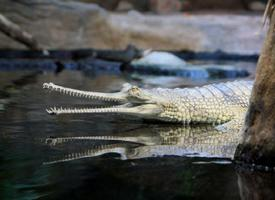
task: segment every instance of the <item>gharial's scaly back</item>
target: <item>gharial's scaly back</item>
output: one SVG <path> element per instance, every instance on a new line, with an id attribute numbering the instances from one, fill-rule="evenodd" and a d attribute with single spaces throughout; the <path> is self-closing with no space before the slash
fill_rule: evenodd
<path id="1" fill-rule="evenodd" d="M 206 85 L 201 87 L 187 88 L 179 88 L 171 89 L 163 88 L 145 89 L 150 93 L 163 98 L 168 99 L 171 101 L 179 100 L 182 98 L 186 99 L 190 99 L 191 101 L 207 99 L 223 99 L 229 101 L 227 103 L 238 104 L 244 107 L 248 107 L 249 99 L 253 85 L 253 81 L 247 80 L 249 81 L 237 81 L 221 83 L 213 84 Z"/>
<path id="2" fill-rule="evenodd" d="M 246 111 L 249 103 L 249 99 L 254 81 L 235 81 L 231 82 L 211 84 L 201 87 L 179 89 L 164 89 L 160 88 L 145 90 L 148 93 L 162 103 L 163 112 L 159 113 L 159 118 L 164 121 L 188 123 L 212 123 L 217 124 L 224 123 L 233 119 L 242 117 Z"/>

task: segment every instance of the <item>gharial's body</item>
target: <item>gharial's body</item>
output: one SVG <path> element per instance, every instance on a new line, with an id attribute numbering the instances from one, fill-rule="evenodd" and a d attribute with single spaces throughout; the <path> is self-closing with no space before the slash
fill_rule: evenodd
<path id="1" fill-rule="evenodd" d="M 203 123 L 220 124 L 243 117 L 247 109 L 252 88 L 253 81 L 234 81 L 225 83 L 211 84 L 200 87 L 190 88 L 164 89 L 160 88 L 150 89 L 142 89 L 129 84 L 125 84 L 122 90 L 116 93 L 104 93 L 83 91 L 67 88 L 50 83 L 44 83 L 43 88 L 71 95 L 106 101 L 112 101 L 120 103 L 120 105 L 107 108 L 89 108 L 79 109 L 75 108 L 71 109 L 56 108 L 52 108 L 46 111 L 51 114 L 82 113 L 119 113 L 137 116 L 147 119 L 161 120 L 162 121 L 184 123 L 184 124 L 193 123 Z"/>
<path id="2" fill-rule="evenodd" d="M 179 89 L 181 88 L 173 89 L 166 89 L 160 88 L 144 90 L 144 93 L 148 93 L 154 97 L 154 102 L 158 102 L 161 107 L 161 112 L 157 115 L 155 119 L 166 121 L 186 123 L 223 123 L 243 115 L 247 108 L 252 85 L 252 82 L 246 81 L 241 81 L 237 82 L 231 82 L 216 84 L 212 84 L 201 87 Z"/>

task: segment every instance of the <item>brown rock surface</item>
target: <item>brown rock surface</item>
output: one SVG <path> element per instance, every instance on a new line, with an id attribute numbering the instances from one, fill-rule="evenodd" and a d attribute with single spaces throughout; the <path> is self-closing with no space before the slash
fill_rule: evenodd
<path id="1" fill-rule="evenodd" d="M 275 175 L 274 173 L 270 174 L 271 173 L 259 173 L 243 172 L 239 172 L 237 173 L 238 179 L 238 183 L 240 194 L 241 199 L 244 200 L 270 200 L 274 199 L 275 193 L 274 187 Z"/>
<path id="2" fill-rule="evenodd" d="M 132 43 L 142 48 L 180 50 L 185 49 L 197 51 L 214 51 L 220 49 L 227 52 L 242 53 L 259 53 L 264 37 L 264 31 L 261 30 L 262 24 L 261 16 L 231 15 L 200 14 L 194 15 L 167 15 L 163 16 L 155 15 L 143 15 L 136 12 L 129 12 L 128 15 L 122 14 L 111 14 L 111 24 L 123 33 L 121 35 L 124 39 L 124 46 L 128 43 Z"/>
<path id="3" fill-rule="evenodd" d="M 116 10 L 121 2 L 126 2 L 132 5 L 134 10 L 145 11 L 154 11 L 160 13 L 164 13 L 183 10 L 186 11 L 194 10 L 198 11 L 205 10 L 259 10 L 261 11 L 264 10 L 265 0 L 222 0 L 224 1 L 218 0 L 77 0 L 79 1 L 99 4 L 99 5 L 108 10 Z"/>
<path id="4" fill-rule="evenodd" d="M 24 0 L 18 1 L 0 0 L 0 12 L 6 16 L 12 21 L 21 26 L 25 30 L 32 34 L 45 48 L 86 48 L 90 47 L 113 48 L 117 45 L 112 42 L 117 40 L 114 32 L 108 24 L 108 13 L 104 10 L 94 4 L 89 4 L 74 2 L 64 2 L 56 0 L 46 0 L 42 1 L 38 0 Z M 0 44 L 1 48 L 23 48 L 23 46 L 13 41 L 0 33 Z"/>
<path id="5" fill-rule="evenodd" d="M 275 16 L 274 11 L 271 19 L 270 26 L 258 64 L 256 74 L 256 78 L 250 101 L 250 104 L 243 131 L 244 136 L 242 144 L 238 148 L 236 152 L 236 159 L 249 163 L 254 163 L 258 165 L 269 166 L 275 167 L 275 59 L 274 55 L 275 51 L 275 32 L 274 28 L 275 24 Z"/>
<path id="6" fill-rule="evenodd" d="M 124 14 L 110 14 L 103 9 L 94 4 L 89 4 L 81 2 L 54 0 L 22 0 L 18 1 L 0 0 L 0 13 L 4 15 L 28 32 L 32 34 L 44 48 L 54 49 L 95 48 L 123 49 L 130 43 L 145 49 L 150 48 L 155 49 L 178 50 L 213 51 L 220 49 L 228 52 L 241 53 L 258 53 L 262 43 L 264 34 L 261 30 L 261 16 L 231 15 L 215 15 L 211 14 L 195 15 L 183 15 L 183 14 L 159 16 L 160 15 L 145 15 L 134 11 Z M 25 48 L 25 47 L 0 33 L 0 48 Z"/>
<path id="7" fill-rule="evenodd" d="M 150 10 L 155 12 L 158 13 L 163 13 L 161 14 L 168 13 L 177 12 L 181 10 L 182 8 L 182 2 L 179 0 L 150 0 Z"/>
<path id="8" fill-rule="evenodd" d="M 188 4 L 189 6 L 184 9 L 197 10 L 208 10 L 212 9 L 221 10 L 239 10 L 246 9 L 248 5 L 248 2 L 245 0 L 222 0 L 224 1 L 218 0 L 186 0 L 182 2 L 186 5 Z"/>

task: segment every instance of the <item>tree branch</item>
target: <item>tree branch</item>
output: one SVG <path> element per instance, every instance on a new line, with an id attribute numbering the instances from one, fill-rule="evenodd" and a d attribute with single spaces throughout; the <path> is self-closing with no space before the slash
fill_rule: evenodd
<path id="1" fill-rule="evenodd" d="M 0 31 L 2 32 L 11 38 L 23 44 L 29 48 L 35 50 L 42 50 L 42 48 L 38 43 L 33 37 L 32 35 L 23 30 L 16 24 L 12 22 L 4 16 L 1 13 L 0 16 Z"/>

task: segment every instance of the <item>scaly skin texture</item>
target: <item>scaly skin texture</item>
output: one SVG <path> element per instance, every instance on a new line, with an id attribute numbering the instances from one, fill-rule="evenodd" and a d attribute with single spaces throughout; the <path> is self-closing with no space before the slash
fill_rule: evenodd
<path id="1" fill-rule="evenodd" d="M 226 158 L 231 159 L 239 142 L 240 138 L 239 130 L 241 126 L 241 122 L 233 129 L 224 131 L 216 128 L 210 125 L 193 126 L 185 125 L 178 126 L 160 127 L 152 129 L 148 128 L 147 129 L 135 130 L 129 133 L 110 136 L 94 136 L 72 137 L 50 138 L 46 139 L 46 144 L 56 148 L 66 149 L 66 146 L 72 146 L 77 147 L 78 142 L 79 148 L 75 148 L 74 151 L 60 157 L 62 158 L 46 162 L 47 164 L 68 161 L 85 158 L 89 158 L 111 153 L 116 153 L 120 155 L 121 159 L 137 159 L 162 156 L 166 155 L 181 156 Z"/>
<path id="2" fill-rule="evenodd" d="M 227 126 L 228 124 L 219 125 L 215 127 L 211 125 L 197 125 L 193 126 L 187 125 L 177 125 L 150 127 L 142 129 L 136 129 L 126 133 L 117 133 L 114 135 L 102 136 L 86 136 L 70 137 L 48 138 L 46 140 L 46 144 L 55 149 L 60 149 L 63 155 L 56 155 L 43 164 L 51 164 L 76 160 L 81 159 L 93 158 L 107 154 L 118 154 L 122 160 L 130 160 L 155 157 L 170 156 L 202 157 L 213 158 L 229 159 L 229 163 L 232 160 L 236 149 L 242 137 L 240 130 L 242 127 L 242 121 L 236 121 L 234 126 Z M 254 164 L 245 166 L 241 163 L 237 162 L 238 166 L 253 170 L 275 172 L 275 167 L 272 167 L 259 164 Z"/>
<path id="3" fill-rule="evenodd" d="M 103 113 L 114 113 L 131 115 L 143 118 L 184 124 L 197 123 L 224 124 L 223 123 L 233 120 L 240 120 L 246 112 L 248 105 L 253 83 L 253 81 L 235 81 L 223 83 L 213 84 L 200 87 L 179 89 L 164 89 L 160 88 L 150 89 L 143 89 L 129 84 L 125 84 L 120 92 L 114 93 L 104 93 L 84 91 L 77 90 L 56 85 L 52 83 L 44 83 L 43 88 L 65 94 L 98 100 L 115 102 L 121 104 L 107 108 L 85 108 L 81 109 L 75 108 L 58 108 L 54 107 L 47 110 L 49 114 Z"/>

